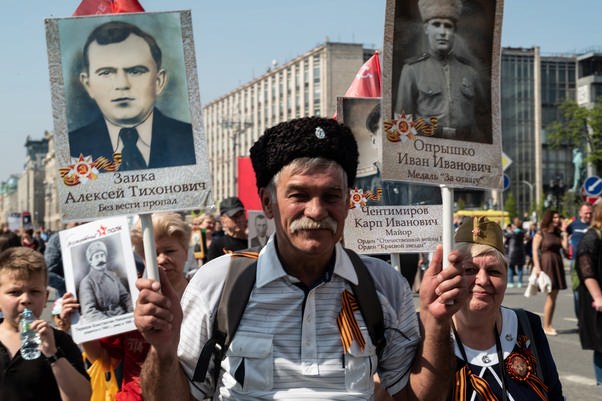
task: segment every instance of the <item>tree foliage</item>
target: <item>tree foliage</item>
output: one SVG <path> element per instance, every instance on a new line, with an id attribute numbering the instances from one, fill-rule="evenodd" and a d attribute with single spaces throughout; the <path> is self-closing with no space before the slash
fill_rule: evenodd
<path id="1" fill-rule="evenodd" d="M 505 203 L 504 208 L 509 214 L 510 219 L 511 221 L 516 217 L 520 217 L 519 214 L 517 207 L 516 201 L 512 192 L 511 192 L 507 195 Z"/>
<path id="2" fill-rule="evenodd" d="M 586 154 L 583 160 L 586 163 L 591 163 L 595 168 L 597 173 L 602 172 L 602 97 L 591 108 L 580 106 L 574 101 L 569 99 L 565 100 L 559 107 L 562 115 L 562 119 L 551 124 L 548 128 L 548 141 L 552 147 L 559 147 L 562 145 L 567 145 L 571 148 L 583 148 L 583 145 L 587 145 Z"/>

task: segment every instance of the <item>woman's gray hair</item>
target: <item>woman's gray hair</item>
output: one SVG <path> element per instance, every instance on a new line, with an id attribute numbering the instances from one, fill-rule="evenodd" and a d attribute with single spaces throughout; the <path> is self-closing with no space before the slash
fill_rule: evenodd
<path id="1" fill-rule="evenodd" d="M 504 254 L 495 248 L 489 245 L 471 243 L 469 242 L 457 242 L 455 248 L 458 252 L 459 251 L 463 258 L 473 258 L 479 256 L 490 254 L 494 256 L 497 261 L 501 264 L 507 269 L 508 267 L 508 262 Z"/>

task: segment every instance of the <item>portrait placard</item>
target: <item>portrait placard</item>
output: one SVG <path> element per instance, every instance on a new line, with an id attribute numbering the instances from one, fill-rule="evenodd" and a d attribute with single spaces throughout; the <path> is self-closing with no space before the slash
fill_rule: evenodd
<path id="1" fill-rule="evenodd" d="M 441 205 L 425 206 L 425 204 L 440 202 L 439 189 L 432 186 L 383 180 L 381 173 L 381 164 L 378 158 L 382 132 L 380 98 L 344 98 L 338 98 L 337 107 L 338 120 L 350 128 L 358 145 L 359 157 L 357 174 L 351 194 L 350 210 L 345 223 L 344 234 L 345 246 L 359 253 L 373 254 L 384 253 L 426 252 L 434 251 L 441 239 L 441 217 L 442 209 Z M 421 206 L 408 206 L 418 202 Z"/>
<path id="2" fill-rule="evenodd" d="M 433 252 L 442 240 L 442 205 L 425 206 L 355 206 L 349 212 L 346 220 L 344 232 L 344 242 L 346 247 L 362 254 L 418 253 L 423 252 Z"/>
<path id="3" fill-rule="evenodd" d="M 275 232 L 275 227 L 273 219 L 267 219 L 263 211 L 258 211 L 248 210 L 248 247 L 264 247 L 269 237 Z"/>
<path id="4" fill-rule="evenodd" d="M 135 330 L 133 310 L 138 294 L 135 284 L 137 277 L 137 271 L 131 244 L 127 217 L 123 216 L 99 220 L 59 232 L 66 287 L 67 291 L 73 293 L 80 304 L 80 313 L 76 313 L 72 318 L 72 334 L 75 342 L 79 343 L 125 332 Z"/>
<path id="5" fill-rule="evenodd" d="M 206 142 L 203 128 L 190 11 L 122 14 L 51 19 L 45 20 L 55 129 L 54 135 L 61 217 L 63 221 L 82 220 L 98 217 L 200 208 L 210 203 L 210 178 Z"/>
<path id="6" fill-rule="evenodd" d="M 501 32 L 503 0 L 387 0 L 383 57 L 382 101 L 383 121 L 382 152 L 383 178 L 455 187 L 470 187 L 488 189 L 501 189 L 503 185 L 502 176 L 500 104 L 500 82 Z"/>

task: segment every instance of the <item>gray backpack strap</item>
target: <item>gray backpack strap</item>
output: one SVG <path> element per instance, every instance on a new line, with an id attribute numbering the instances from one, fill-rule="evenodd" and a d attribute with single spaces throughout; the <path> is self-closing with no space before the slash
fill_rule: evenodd
<path id="1" fill-rule="evenodd" d="M 520 324 L 523 329 L 525 334 L 531 342 L 531 346 L 532 351 L 537 363 L 536 370 L 537 370 L 536 375 L 543 381 L 543 373 L 538 355 L 537 347 L 533 339 L 533 334 L 529 318 L 527 312 L 521 308 L 513 309 L 517 315 Z"/>
<path id="2" fill-rule="evenodd" d="M 218 381 L 220 369 L 220 363 L 224 357 L 240 322 L 255 283 L 258 252 L 253 249 L 239 251 L 232 254 L 228 273 L 221 294 L 213 324 L 212 336 L 203 347 L 193 376 L 193 381 L 201 381 L 205 379 L 212 356 L 215 362 L 214 371 L 214 384 Z"/>
<path id="3" fill-rule="evenodd" d="M 358 278 L 358 286 L 351 284 L 352 288 L 371 339 L 376 348 L 377 355 L 379 359 L 386 344 L 386 340 L 384 334 L 384 319 L 381 305 L 376 290 L 372 276 L 358 255 L 353 250 L 344 249 L 350 258 Z"/>

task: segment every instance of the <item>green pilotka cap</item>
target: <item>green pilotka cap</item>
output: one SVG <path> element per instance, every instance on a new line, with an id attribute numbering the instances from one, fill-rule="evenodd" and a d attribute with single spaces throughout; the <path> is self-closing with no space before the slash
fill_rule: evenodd
<path id="1" fill-rule="evenodd" d="M 475 217 L 472 219 L 467 219 L 457 230 L 455 234 L 455 242 L 465 242 L 492 246 L 505 255 L 503 241 L 504 236 L 501 228 L 498 223 L 493 222 L 482 216 L 483 217 Z"/>

